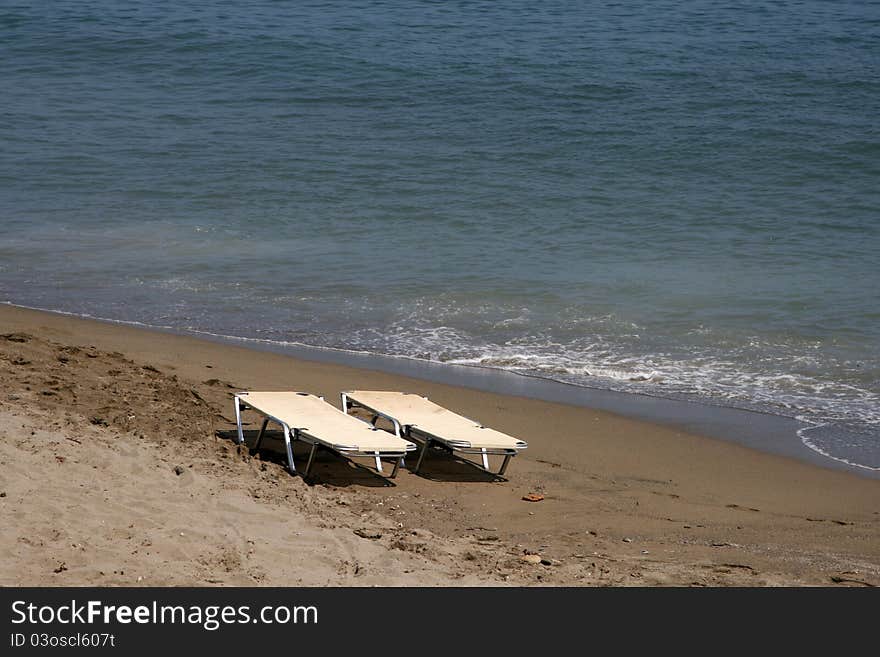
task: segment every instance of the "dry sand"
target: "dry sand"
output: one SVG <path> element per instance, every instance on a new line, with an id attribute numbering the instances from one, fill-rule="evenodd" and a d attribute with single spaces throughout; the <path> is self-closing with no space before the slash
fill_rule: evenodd
<path id="1" fill-rule="evenodd" d="M 492 394 L 371 371 L 308 361 L 193 338 L 5 306 L 0 308 L 0 471 L 0 584 L 5 585 L 804 585 L 860 586 L 880 584 L 880 482 L 585 408 Z M 473 466 L 433 453 L 418 476 L 404 469 L 390 482 L 331 453 L 320 454 L 309 482 L 285 472 L 277 434 L 270 434 L 259 455 L 233 444 L 232 391 L 250 389 L 298 389 L 320 394 L 338 405 L 338 391 L 353 388 L 414 391 L 529 442 L 530 449 L 512 461 L 505 480 L 495 480 Z M 522 500 L 528 492 L 544 495 L 540 503 Z M 251 441 L 258 418 L 246 415 Z"/>

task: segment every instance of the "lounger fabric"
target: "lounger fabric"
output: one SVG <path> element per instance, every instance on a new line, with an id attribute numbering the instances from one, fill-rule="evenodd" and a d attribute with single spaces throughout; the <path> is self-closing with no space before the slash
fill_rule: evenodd
<path id="1" fill-rule="evenodd" d="M 360 452 L 403 453 L 413 450 L 415 446 L 410 442 L 383 431 L 378 431 L 366 423 L 342 412 L 318 397 L 310 394 L 297 392 L 249 392 L 240 394 L 240 399 L 253 409 L 288 425 L 291 430 L 296 430 L 334 449 L 341 450 L 351 450 Z"/>
<path id="2" fill-rule="evenodd" d="M 446 442 L 461 443 L 463 447 L 474 449 L 501 450 L 517 450 L 526 448 L 528 443 L 482 425 L 474 421 L 457 414 L 417 394 L 386 391 L 351 391 L 345 393 L 353 401 L 394 418 L 401 424 L 432 435 Z"/>

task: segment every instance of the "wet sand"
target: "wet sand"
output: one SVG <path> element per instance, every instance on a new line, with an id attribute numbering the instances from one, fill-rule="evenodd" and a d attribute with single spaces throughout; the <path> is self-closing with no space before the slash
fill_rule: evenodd
<path id="1" fill-rule="evenodd" d="M 880 481 L 590 408 L 481 391 L 332 363 L 322 363 L 188 337 L 0 305 L 0 508 L 6 521 L 0 540 L 0 584 L 7 585 L 769 585 L 863 586 L 880 584 Z M 503 481 L 443 454 L 430 454 L 418 476 L 405 469 L 391 482 L 334 454 L 320 452 L 310 482 L 284 471 L 278 433 L 270 433 L 258 455 L 233 444 L 232 393 L 240 389 L 306 390 L 339 405 L 339 391 L 358 388 L 415 391 L 485 424 L 529 441 L 529 449 L 513 460 Z M 258 427 L 256 416 L 245 415 L 251 443 Z M 529 492 L 543 495 L 542 502 L 523 501 Z"/>

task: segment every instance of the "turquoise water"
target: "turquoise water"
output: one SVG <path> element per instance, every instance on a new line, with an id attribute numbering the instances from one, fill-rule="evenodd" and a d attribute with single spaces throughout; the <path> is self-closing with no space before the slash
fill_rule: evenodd
<path id="1" fill-rule="evenodd" d="M 642 7 L 583 2 L 252 2 L 84 2 L 0 5 L 0 300 L 108 318 L 266 340 L 495 367 L 591 386 L 756 409 L 803 419 L 802 440 L 826 455 L 873 469 L 880 466 L 880 7 L 869 2 L 645 3 Z"/>

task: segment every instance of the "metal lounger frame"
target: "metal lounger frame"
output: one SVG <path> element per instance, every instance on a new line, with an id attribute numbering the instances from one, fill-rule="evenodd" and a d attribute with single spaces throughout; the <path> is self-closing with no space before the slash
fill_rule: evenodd
<path id="1" fill-rule="evenodd" d="M 494 449 L 480 448 L 471 448 L 470 443 L 442 438 L 411 425 L 402 425 L 396 418 L 349 397 L 347 393 L 341 393 L 341 402 L 344 413 L 348 413 L 348 409 L 359 407 L 374 415 L 370 422 L 374 427 L 380 416 L 393 424 L 396 435 L 401 438 L 409 438 L 422 444 L 415 468 L 410 471 L 418 473 L 431 442 L 436 442 L 446 446 L 452 450 L 467 454 L 477 454 L 481 456 L 483 469 L 490 473 L 488 455 L 497 455 L 505 457 L 497 475 L 503 476 L 512 457 L 516 456 L 519 450 L 499 448 Z"/>
<path id="2" fill-rule="evenodd" d="M 349 457 L 370 457 L 375 459 L 376 470 L 384 475 L 380 456 L 395 457 L 395 464 L 389 478 L 395 478 L 406 452 L 396 453 L 381 453 L 377 451 L 362 451 L 352 446 L 329 444 L 303 430 L 291 427 L 285 422 L 247 403 L 246 398 L 247 392 L 234 394 L 234 408 L 237 427 L 237 445 L 245 444 L 241 416 L 243 410 L 250 409 L 264 416 L 257 439 L 253 449 L 258 450 L 268 424 L 271 421 L 281 426 L 283 432 L 289 473 L 297 474 L 292 451 L 292 441 L 301 440 L 311 446 L 306 468 L 303 472 L 303 477 L 308 477 L 318 447 L 321 446 Z M 406 451 L 414 451 L 414 447 Z"/>

